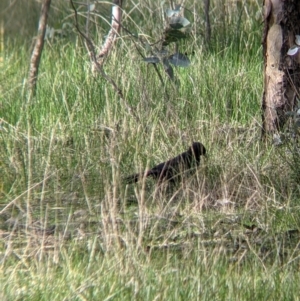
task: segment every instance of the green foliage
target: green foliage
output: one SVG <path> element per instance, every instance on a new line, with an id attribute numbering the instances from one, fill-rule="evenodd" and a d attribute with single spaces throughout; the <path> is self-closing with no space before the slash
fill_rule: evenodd
<path id="1" fill-rule="evenodd" d="M 213 34 L 211 44 L 204 44 L 202 37 L 202 21 L 194 19 L 186 12 L 194 33 L 189 41 L 181 41 L 180 47 L 187 52 L 191 63 L 189 68 L 176 68 L 174 72 L 182 84 L 176 89 L 169 83 L 162 85 L 152 65 L 144 63 L 136 51 L 136 44 L 124 34 L 105 64 L 105 70 L 122 90 L 127 103 L 122 102 L 111 86 L 104 79 L 93 77 L 85 48 L 77 38 L 48 40 L 43 53 L 36 98 L 29 98 L 25 85 L 30 54 L 27 47 L 20 47 L 7 43 L 0 78 L 0 200 L 0 296 L 1 300 L 212 300 L 293 300 L 299 295 L 299 179 L 297 175 L 299 157 L 295 151 L 296 140 L 277 147 L 263 144 L 260 140 L 262 68 L 260 21 L 254 20 L 255 4 L 242 7 L 216 7 L 211 13 Z M 207 149 L 208 155 L 194 175 L 175 187 L 158 188 L 152 180 L 130 186 L 123 185 L 122 178 L 182 152 L 193 141 L 201 141 Z M 159 26 L 161 16 L 155 11 L 157 3 L 140 1 L 138 8 L 133 8 L 124 25 L 131 30 L 142 31 L 152 35 Z M 200 0 L 192 4 L 201 13 Z M 140 15 L 146 17 L 141 25 Z M 134 113 L 130 112 L 126 104 L 130 105 Z M 127 1 L 124 8 L 129 12 Z M 101 30 L 92 33 L 100 35 Z"/>

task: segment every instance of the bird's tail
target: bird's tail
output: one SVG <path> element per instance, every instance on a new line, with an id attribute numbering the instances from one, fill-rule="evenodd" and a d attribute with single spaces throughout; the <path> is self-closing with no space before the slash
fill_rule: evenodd
<path id="1" fill-rule="evenodd" d="M 129 176 L 128 176 L 125 178 L 124 179 L 125 184 L 132 184 L 138 182 L 140 178 L 140 174 L 138 172 L 137 174 L 133 174 Z"/>

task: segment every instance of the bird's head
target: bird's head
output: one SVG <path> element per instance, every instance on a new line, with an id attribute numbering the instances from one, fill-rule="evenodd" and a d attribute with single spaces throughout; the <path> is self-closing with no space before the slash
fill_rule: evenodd
<path id="1" fill-rule="evenodd" d="M 206 149 L 202 143 L 198 142 L 193 142 L 193 143 L 189 150 L 192 152 L 195 157 L 197 161 L 200 160 L 200 156 L 202 155 L 206 155 Z"/>

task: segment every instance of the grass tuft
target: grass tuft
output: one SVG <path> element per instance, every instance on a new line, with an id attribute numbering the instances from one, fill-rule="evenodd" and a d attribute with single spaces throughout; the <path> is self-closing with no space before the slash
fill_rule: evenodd
<path id="1" fill-rule="evenodd" d="M 190 41 L 182 45 L 191 56 L 192 65 L 187 69 L 174 70 L 181 85 L 176 89 L 167 82 L 162 86 L 153 67 L 141 61 L 131 40 L 126 36 L 120 39 L 105 66 L 105 70 L 121 87 L 127 103 L 120 101 L 113 88 L 104 79 L 92 77 L 86 51 L 77 39 L 48 41 L 42 56 L 37 95 L 32 99 L 28 98 L 25 83 L 30 55 L 27 46 L 11 47 L 6 45 L 0 78 L 0 200 L 0 299 L 5 300 L 199 300 L 290 300 L 295 299 L 299 291 L 299 177 L 297 140 L 289 139 L 280 146 L 265 145 L 260 139 L 261 127 L 262 69 L 260 21 L 254 19 L 259 5 L 253 1 L 242 6 L 224 3 L 225 14 L 212 0 L 212 39 L 210 44 L 203 43 L 200 22 Z M 132 173 L 143 171 L 186 150 L 192 141 L 201 141 L 207 149 L 207 158 L 203 159 L 199 168 L 177 185 L 158 187 L 152 179 L 132 185 L 125 185 L 122 179 Z M 155 4 L 142 2 L 124 20 L 138 32 L 142 27 L 149 36 L 157 31 L 160 18 Z M 195 2 L 193 7 L 201 13 L 203 8 Z M 145 16 L 145 24 L 137 20 L 140 15 Z M 135 113 L 128 112 L 128 103 Z"/>

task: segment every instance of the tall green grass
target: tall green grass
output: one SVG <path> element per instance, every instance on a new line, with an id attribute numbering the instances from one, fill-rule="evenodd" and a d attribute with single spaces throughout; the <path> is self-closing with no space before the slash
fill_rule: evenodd
<path id="1" fill-rule="evenodd" d="M 144 63 L 135 50 L 135 46 L 129 37 L 121 37 L 105 65 L 105 72 L 115 80 L 125 96 L 126 104 L 121 100 L 107 81 L 92 75 L 86 50 L 79 39 L 48 41 L 42 56 L 36 97 L 28 97 L 25 83 L 30 55 L 28 47 L 10 48 L 8 42 L 0 80 L 1 125 L 0 132 L 0 226 L 0 295 L 3 300 L 136 300 L 297 300 L 299 288 L 299 189 L 297 179 L 297 154 L 293 153 L 294 141 L 277 147 L 260 142 L 261 120 L 261 100 L 263 87 L 260 22 L 254 19 L 257 4 L 225 9 L 231 12 L 222 19 L 221 10 L 213 3 L 212 20 L 213 34 L 210 46 L 203 42 L 200 25 L 196 36 L 179 46 L 189 53 L 195 52 L 190 68 L 174 70 L 181 84 L 175 90 L 170 83 L 161 84 L 153 67 Z M 207 147 L 208 155 L 194 174 L 175 187 L 158 187 L 151 179 L 134 185 L 124 185 L 122 178 L 163 161 L 185 150 L 192 141 L 200 141 Z M 160 15 L 153 13 L 154 3 L 142 2 L 135 14 L 149 14 L 158 21 L 139 25 L 128 18 L 125 25 L 139 31 L 145 24 L 145 34 L 151 34 L 150 28 L 159 28 Z M 201 8 L 196 1 L 195 6 L 201 14 Z M 130 104 L 133 113 L 128 110 Z"/>

